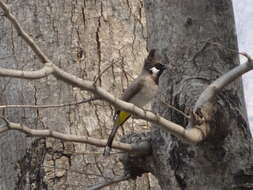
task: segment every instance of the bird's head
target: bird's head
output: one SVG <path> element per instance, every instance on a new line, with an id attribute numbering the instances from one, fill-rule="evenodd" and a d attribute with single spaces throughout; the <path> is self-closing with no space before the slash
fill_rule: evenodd
<path id="1" fill-rule="evenodd" d="M 148 57 L 145 60 L 143 69 L 146 73 L 147 70 L 155 79 L 157 82 L 159 79 L 159 78 L 165 69 L 167 68 L 166 65 L 162 64 L 161 62 L 161 58 L 157 54 L 155 49 L 152 49 L 149 53 Z"/>
<path id="2" fill-rule="evenodd" d="M 152 74 L 153 77 L 158 77 L 159 79 L 160 76 L 166 68 L 166 66 L 162 64 L 159 63 L 155 65 L 149 69 L 149 73 Z"/>

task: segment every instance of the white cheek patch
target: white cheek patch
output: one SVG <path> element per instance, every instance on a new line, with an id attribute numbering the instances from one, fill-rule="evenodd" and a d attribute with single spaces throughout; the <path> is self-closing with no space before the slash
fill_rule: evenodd
<path id="1" fill-rule="evenodd" d="M 152 67 L 150 70 L 152 71 L 152 75 L 155 76 L 157 75 L 159 71 L 156 67 Z"/>

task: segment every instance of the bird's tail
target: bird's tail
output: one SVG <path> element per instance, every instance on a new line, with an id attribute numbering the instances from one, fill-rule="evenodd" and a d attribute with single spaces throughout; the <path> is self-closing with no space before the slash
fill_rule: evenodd
<path id="1" fill-rule="evenodd" d="M 124 124 L 125 120 L 126 122 L 127 120 L 131 115 L 129 113 L 122 111 L 118 111 L 120 112 L 116 112 L 116 113 L 112 130 L 110 134 L 105 148 L 104 151 L 103 155 L 105 156 L 109 156 L 110 154 L 111 147 L 113 142 L 113 140 L 117 131 L 120 126 Z"/>

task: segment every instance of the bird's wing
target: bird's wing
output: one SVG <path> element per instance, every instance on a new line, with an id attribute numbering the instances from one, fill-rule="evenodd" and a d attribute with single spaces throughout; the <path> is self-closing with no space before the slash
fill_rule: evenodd
<path id="1" fill-rule="evenodd" d="M 118 129 L 124 122 L 126 122 L 131 115 L 130 113 L 123 111 L 117 110 L 113 118 L 114 120 L 114 122 L 112 130 L 110 134 L 104 151 L 104 155 L 106 156 L 110 154 L 110 150 L 112 145 L 113 140 Z M 120 99 L 124 101 L 131 102 L 131 99 L 140 91 L 143 86 L 143 78 L 138 77 L 140 78 L 135 79 L 135 81 L 131 83 L 129 87 L 127 88 L 123 94 Z"/>
<path id="2" fill-rule="evenodd" d="M 133 82 L 132 82 L 128 88 L 127 88 L 123 94 L 120 99 L 127 102 L 131 102 L 131 100 L 140 90 L 143 86 L 142 78 L 138 78 Z M 130 114 L 124 111 L 118 110 L 116 110 L 116 111 L 113 118 L 114 118 L 114 126 L 122 125 L 130 116 Z"/>
<path id="3" fill-rule="evenodd" d="M 137 78 L 135 81 L 130 84 L 130 85 L 124 92 L 120 99 L 124 101 L 131 102 L 131 100 L 140 90 L 143 86 L 144 85 L 142 81 L 144 79 L 140 78 Z"/>

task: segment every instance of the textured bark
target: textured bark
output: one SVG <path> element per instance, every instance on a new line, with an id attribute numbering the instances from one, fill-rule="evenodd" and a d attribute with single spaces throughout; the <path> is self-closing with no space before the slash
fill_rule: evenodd
<path id="1" fill-rule="evenodd" d="M 191 0 L 145 1 L 148 34 L 146 36 L 143 2 L 134 0 L 78 1 L 54 1 L 24 0 L 11 5 L 11 9 L 21 23 L 54 63 L 69 72 L 86 79 L 93 79 L 114 61 L 115 65 L 96 82 L 118 96 L 131 79 L 140 69 L 145 53 L 145 42 L 147 38 L 149 49 L 154 48 L 159 49 L 165 63 L 170 66 L 170 70 L 161 77 L 161 99 L 185 112 L 192 108 L 203 89 L 220 75 L 238 64 L 238 56 L 227 48 L 237 50 L 232 8 L 231 2 L 226 0 Z M 243 96 L 241 81 L 237 80 L 223 91 L 217 99 L 219 108 L 212 125 L 212 136 L 204 142 L 197 145 L 188 145 L 167 133 L 154 127 L 152 132 L 140 135 L 132 134 L 124 138 L 124 142 L 138 142 L 146 139 L 152 143 L 153 155 L 136 159 L 127 154 L 122 159 L 125 169 L 133 175 L 140 175 L 145 172 L 152 172 L 158 179 L 162 189 L 252 189 L 253 168 L 249 133 Z M 35 139 L 16 132 L 9 132 L 0 135 L 0 189 L 85 189 L 90 185 L 116 175 L 123 175 L 122 167 L 116 159 L 103 159 L 101 150 L 92 146 L 61 142 L 53 139 Z M 107 138 L 111 123 L 112 107 L 102 102 L 97 102 L 86 105 L 75 106 L 58 109 L 6 109 L 1 111 L 9 120 L 36 128 L 48 128 L 63 132 L 100 138 Z M 35 81 L 25 81 L 0 77 L 1 97 L 2 104 L 38 104 L 63 103 L 87 98 L 90 94 L 65 84 L 52 77 Z M 18 37 L 8 21 L 4 17 L 0 17 L 0 58 L 1 66 L 28 70 L 39 68 L 41 64 L 24 42 Z M 145 174 L 142 178 L 112 186 L 111 189 L 159 189 L 151 176 Z M 158 100 L 154 105 L 154 110 L 163 116 L 184 126 L 188 123 L 181 115 L 172 111 Z M 146 122 L 138 123 L 132 120 L 116 137 L 123 135 L 130 131 L 147 131 Z"/>
<path id="2" fill-rule="evenodd" d="M 238 64 L 238 55 L 233 51 L 237 51 L 237 43 L 232 6 L 232 2 L 227 0 L 201 1 L 196 0 L 188 1 L 182 0 L 156 1 L 146 0 L 144 5 L 147 20 L 148 38 L 148 49 L 155 48 L 159 49 L 163 58 L 163 62 L 169 65 L 170 69 L 167 73 L 163 75 L 161 82 L 161 98 L 181 110 L 186 112 L 194 107 L 195 102 L 203 90 L 215 79 Z M 204 189 L 208 190 L 215 189 L 252 189 L 253 182 L 252 173 L 251 138 L 246 113 L 241 79 L 237 81 L 227 87 L 220 93 L 216 99 L 218 106 L 218 110 L 215 114 L 214 120 L 211 126 L 213 132 L 209 138 L 203 142 L 197 145 L 188 145 L 167 133 L 158 129 L 154 126 L 152 138 L 153 157 L 155 165 L 152 172 L 158 179 L 162 189 L 185 189 L 189 190 Z M 154 104 L 154 110 L 158 112 L 163 116 L 179 124 L 186 126 L 187 122 L 181 115 L 171 110 L 163 104 L 158 101 Z"/>
<path id="3" fill-rule="evenodd" d="M 33 38 L 54 63 L 69 72 L 83 78 L 92 80 L 110 64 L 115 63 L 96 83 L 118 96 L 141 68 L 146 52 L 146 35 L 143 5 L 141 1 L 110 0 L 102 1 L 85 0 L 55 1 L 24 0 L 22 1 L 8 1 L 12 12 L 24 28 Z M 37 139 L 12 131 L 0 135 L 0 146 L 1 150 L 0 157 L 0 189 L 84 189 L 93 184 L 123 174 L 122 166 L 118 161 L 117 156 L 105 160 L 102 156 L 102 150 L 93 146 L 62 142 L 52 139 Z M 106 139 L 111 129 L 111 117 L 113 113 L 113 107 L 103 102 L 94 102 L 94 103 L 55 109 L 5 109 L 0 111 L 10 120 L 19 123 L 23 123 L 32 128 L 49 128 L 57 131 L 79 135 L 84 135 Z M 1 97 L 1 104 L 49 104 L 66 103 L 88 98 L 90 94 L 59 81 L 50 76 L 44 79 L 31 81 L 16 79 L 0 78 Z M 0 20 L 0 61 L 1 67 L 29 70 L 35 70 L 42 66 L 38 59 L 16 33 L 14 29 L 6 18 L 1 15 Z M 142 178 L 114 185 L 110 189 L 156 189 L 156 182 L 151 175 L 147 174 Z M 130 121 L 124 130 L 119 131 L 117 138 L 130 131 L 134 131 L 135 121 Z M 147 131 L 146 122 L 141 122 L 138 130 Z"/>

